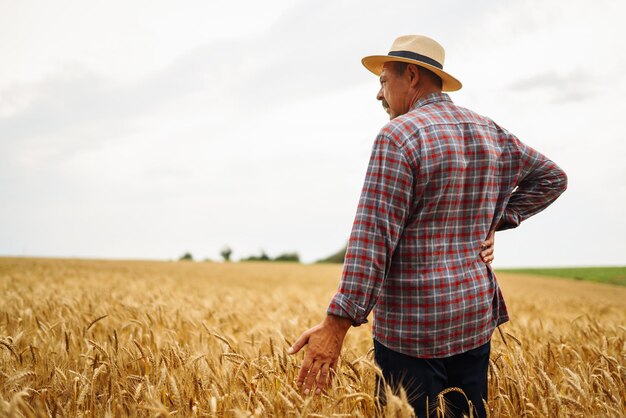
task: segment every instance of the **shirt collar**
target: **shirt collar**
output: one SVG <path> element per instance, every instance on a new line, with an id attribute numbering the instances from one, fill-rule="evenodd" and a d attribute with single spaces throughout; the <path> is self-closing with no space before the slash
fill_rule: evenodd
<path id="1" fill-rule="evenodd" d="M 452 102 L 448 94 L 440 92 L 435 92 L 421 98 L 416 101 L 411 108 L 411 111 L 416 109 L 433 103 L 446 101 L 447 102 Z"/>

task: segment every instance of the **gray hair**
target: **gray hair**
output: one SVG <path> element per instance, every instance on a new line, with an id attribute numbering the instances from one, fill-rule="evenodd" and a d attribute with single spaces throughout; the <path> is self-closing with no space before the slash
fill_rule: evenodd
<path id="1" fill-rule="evenodd" d="M 433 72 L 423 67 L 416 65 L 419 68 L 420 76 L 424 76 L 427 78 L 431 79 L 432 82 L 440 88 L 442 87 L 442 81 L 440 77 Z M 404 74 L 410 63 L 398 61 L 393 61 L 391 66 L 393 70 L 396 75 L 400 75 Z"/>

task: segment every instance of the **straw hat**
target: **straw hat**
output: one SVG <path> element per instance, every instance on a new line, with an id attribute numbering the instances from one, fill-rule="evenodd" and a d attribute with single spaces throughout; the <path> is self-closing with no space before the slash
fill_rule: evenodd
<path id="1" fill-rule="evenodd" d="M 445 57 L 445 52 L 442 46 L 434 40 L 425 36 L 415 35 L 406 35 L 397 38 L 393 43 L 387 55 L 378 55 L 368 56 L 362 59 L 362 63 L 368 70 L 377 75 L 381 74 L 384 63 L 392 61 L 414 64 L 425 68 L 431 71 L 437 75 L 442 79 L 442 91 L 455 91 L 461 89 L 462 85 L 461 82 L 443 70 L 443 66 Z"/>

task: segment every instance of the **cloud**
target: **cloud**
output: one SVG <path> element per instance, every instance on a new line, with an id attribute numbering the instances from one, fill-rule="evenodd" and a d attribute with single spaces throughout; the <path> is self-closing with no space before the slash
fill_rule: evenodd
<path id="1" fill-rule="evenodd" d="M 300 0 L 267 19 L 258 16 L 254 32 L 242 30 L 239 38 L 210 27 L 219 37 L 206 36 L 207 26 L 203 19 L 177 19 L 192 38 L 177 37 L 182 28 L 171 24 L 156 38 L 149 34 L 158 19 L 144 19 L 143 25 L 123 27 L 105 50 L 101 46 L 105 31 L 90 31 L 91 61 L 74 48 L 56 61 L 46 59 L 44 68 L 65 65 L 36 82 L 0 87 L 0 189 L 6 201 L 2 208 L 0 252 L 12 252 L 21 241 L 43 254 L 69 254 L 165 256 L 179 253 L 192 239 L 194 255 L 229 242 L 242 256 L 263 246 L 267 251 L 295 248 L 314 258 L 326 255 L 345 241 L 369 154 L 370 140 L 386 119 L 374 99 L 377 80 L 360 65 L 360 58 L 371 53 L 384 53 L 398 34 L 421 33 L 433 36 L 447 48 L 446 68 L 466 84 L 453 98 L 458 103 L 491 116 L 563 164 L 573 181 L 566 197 L 581 192 L 580 200 L 623 211 L 622 171 L 602 167 L 620 167 L 621 134 L 618 124 L 622 92 L 602 80 L 615 80 L 624 86 L 624 58 L 609 32 L 620 26 L 616 3 L 604 0 L 601 7 L 589 7 L 586 2 L 497 1 L 493 0 L 422 2 L 391 0 L 383 5 L 372 0 Z M 586 193 L 600 183 L 616 191 L 617 199 L 603 201 Z M 165 42 L 170 44 L 151 62 L 149 53 L 124 60 L 142 48 L 156 48 Z M 572 205 L 544 219 L 568 225 Z M 591 161 L 590 137 L 597 149 L 614 150 Z M 522 245 L 516 244 L 511 251 L 513 261 Z M 119 44 L 130 34 L 136 41 Z M 202 32 L 202 42 L 192 36 Z M 583 49 L 587 60 L 579 60 Z"/>
<path id="2" fill-rule="evenodd" d="M 366 54 L 386 51 L 393 38 L 401 33 L 418 32 L 437 34 L 438 25 L 429 18 L 452 6 L 453 2 L 444 4 L 442 8 L 406 5 L 405 13 L 399 13 L 392 7 L 371 13 L 379 5 L 371 0 L 356 4 L 352 1 L 327 2 L 307 1 L 297 3 L 264 32 L 256 36 L 216 40 L 174 59 L 170 65 L 154 73 L 130 81 L 107 77 L 105 67 L 98 73 L 86 70 L 78 64 L 71 64 L 35 83 L 10 86 L 0 92 L 0 130 L 4 137 L 0 149 L 4 161 L 12 154 L 26 150 L 45 155 L 60 155 L 80 149 L 97 147 L 141 129 L 140 118 L 168 114 L 164 109 L 175 109 L 169 115 L 204 113 L 211 122 L 217 124 L 237 119 L 245 108 L 253 108 L 256 113 L 350 88 L 361 83 L 373 83 L 371 75 L 360 66 L 360 59 Z M 380 19 L 395 19 L 393 34 L 378 24 Z M 477 14 L 480 7 L 470 7 L 465 12 Z"/>
<path id="3" fill-rule="evenodd" d="M 598 94 L 598 86 L 601 85 L 601 80 L 597 79 L 594 75 L 582 70 L 578 70 L 565 74 L 561 74 L 554 71 L 545 71 L 517 81 L 508 85 L 510 90 L 517 93 L 531 92 L 533 93 L 539 90 L 548 92 L 553 102 L 557 103 L 578 102 L 593 98 Z"/>

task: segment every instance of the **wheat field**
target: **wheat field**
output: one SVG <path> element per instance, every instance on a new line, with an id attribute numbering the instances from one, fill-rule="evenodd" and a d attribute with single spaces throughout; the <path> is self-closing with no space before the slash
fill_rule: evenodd
<path id="1" fill-rule="evenodd" d="M 372 360 L 372 341 L 368 324 L 348 332 L 333 389 L 309 398 L 298 393 L 294 384 L 303 353 L 289 357 L 285 351 L 300 333 L 321 320 L 340 276 L 341 266 L 268 263 L 219 263 L 108 261 L 0 258 L 0 417 L 224 417 L 260 417 L 271 416 L 322 417 L 375 416 L 377 411 L 373 396 L 376 368 Z M 499 279 L 513 320 L 493 335 L 488 412 L 493 417 L 624 417 L 626 409 L 626 287 L 499 273 Z M 403 396 L 393 397 L 379 415 L 397 417 L 410 416 L 410 410 Z M 436 415 L 445 416 L 445 403 L 439 403 Z"/>

